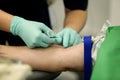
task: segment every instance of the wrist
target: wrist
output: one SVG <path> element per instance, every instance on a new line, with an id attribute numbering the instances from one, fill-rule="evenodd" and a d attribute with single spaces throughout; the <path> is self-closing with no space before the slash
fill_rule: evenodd
<path id="1" fill-rule="evenodd" d="M 68 28 L 72 29 L 78 33 L 80 32 L 81 28 L 80 26 L 70 25 L 68 25 L 63 28 Z"/>
<path id="2" fill-rule="evenodd" d="M 78 33 L 77 30 L 71 27 L 66 27 L 63 29 L 68 29 L 76 32 L 77 33 Z"/>

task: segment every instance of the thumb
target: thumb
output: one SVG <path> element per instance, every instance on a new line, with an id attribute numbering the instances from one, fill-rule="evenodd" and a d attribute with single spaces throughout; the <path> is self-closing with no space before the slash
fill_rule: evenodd
<path id="1" fill-rule="evenodd" d="M 58 44 L 62 44 L 62 38 L 60 37 L 56 37 L 55 40 Z"/>
<path id="2" fill-rule="evenodd" d="M 55 37 L 55 33 L 48 27 L 44 24 L 43 25 L 41 29 L 43 33 L 44 33 L 49 37 Z"/>
<path id="3" fill-rule="evenodd" d="M 56 38 L 55 39 L 58 44 L 62 44 L 63 38 L 62 40 L 63 36 L 63 31 L 60 32 L 56 34 Z"/>

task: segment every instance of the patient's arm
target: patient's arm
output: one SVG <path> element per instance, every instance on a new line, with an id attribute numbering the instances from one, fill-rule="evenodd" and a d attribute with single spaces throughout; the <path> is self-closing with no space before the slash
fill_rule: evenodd
<path id="1" fill-rule="evenodd" d="M 53 72 L 58 71 L 73 70 L 77 70 L 82 71 L 84 67 L 84 45 L 82 42 L 81 44 L 71 47 L 67 48 L 63 48 L 63 47 L 58 45 L 54 45 L 48 48 L 42 48 L 30 49 L 25 46 L 18 47 L 14 46 L 6 46 L 0 45 L 0 57 L 2 57 L 10 59 L 14 59 L 22 61 L 24 63 L 31 65 L 33 69 L 35 69 L 40 70 Z"/>

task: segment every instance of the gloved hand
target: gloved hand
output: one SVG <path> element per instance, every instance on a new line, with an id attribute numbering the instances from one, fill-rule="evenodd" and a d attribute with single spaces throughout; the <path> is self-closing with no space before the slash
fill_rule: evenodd
<path id="1" fill-rule="evenodd" d="M 56 42 L 59 44 L 63 45 L 64 47 L 68 47 L 76 45 L 80 43 L 81 41 L 81 39 L 79 35 L 76 31 L 71 28 L 64 28 L 63 30 L 56 35 Z"/>
<path id="2" fill-rule="evenodd" d="M 12 34 L 20 36 L 29 48 L 40 47 L 40 46 L 43 47 L 47 47 L 51 44 L 54 43 L 55 39 L 53 38 L 48 37 L 51 36 L 51 37 L 54 36 L 54 32 L 50 29 L 44 24 L 39 22 L 31 21 L 27 20 L 17 16 L 14 16 L 14 17 L 11 23 L 10 27 L 10 31 Z"/>

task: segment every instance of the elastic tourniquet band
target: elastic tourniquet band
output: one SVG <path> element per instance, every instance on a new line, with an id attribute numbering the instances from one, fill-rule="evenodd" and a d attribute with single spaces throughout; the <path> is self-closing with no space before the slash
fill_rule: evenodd
<path id="1" fill-rule="evenodd" d="M 84 79 L 86 80 L 90 80 L 91 73 L 92 69 L 92 60 L 91 55 L 92 43 L 91 36 L 85 36 L 84 39 Z"/>

